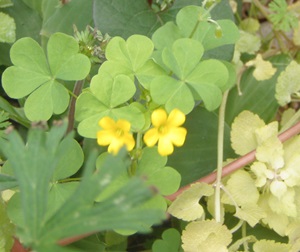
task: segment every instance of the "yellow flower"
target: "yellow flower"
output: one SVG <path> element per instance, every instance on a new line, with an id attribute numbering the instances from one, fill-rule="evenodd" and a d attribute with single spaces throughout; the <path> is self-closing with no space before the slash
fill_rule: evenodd
<path id="1" fill-rule="evenodd" d="M 97 132 L 97 143 L 102 146 L 106 146 L 109 145 L 108 148 L 108 152 L 110 153 L 117 154 L 120 149 L 125 145 L 128 151 L 132 150 L 135 144 L 135 141 L 132 134 L 130 133 L 130 129 L 131 125 L 128 121 L 120 119 L 116 122 L 111 118 L 107 116 L 104 116 L 99 122 L 99 126 L 103 129 Z"/>
<path id="2" fill-rule="evenodd" d="M 183 146 L 186 137 L 187 131 L 184 127 L 180 127 L 185 121 L 185 115 L 180 110 L 176 109 L 172 110 L 169 117 L 164 109 L 158 109 L 152 112 L 151 118 L 152 124 L 154 127 L 147 131 L 144 137 L 144 141 L 148 147 L 153 147 L 158 141 L 158 151 L 160 155 L 165 156 L 171 154 L 174 150 L 173 145 L 178 146 Z"/>

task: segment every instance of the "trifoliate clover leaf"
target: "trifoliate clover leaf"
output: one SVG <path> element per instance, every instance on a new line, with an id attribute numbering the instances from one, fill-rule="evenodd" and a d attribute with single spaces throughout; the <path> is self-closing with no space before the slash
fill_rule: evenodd
<path id="1" fill-rule="evenodd" d="M 261 81 L 270 79 L 276 72 L 276 68 L 273 67 L 271 62 L 263 60 L 261 54 L 257 54 L 256 58 L 253 60 L 248 61 L 245 65 L 248 67 L 252 66 L 256 67 L 255 68 L 253 72 L 253 75 L 256 80 Z"/>
<path id="2" fill-rule="evenodd" d="M 78 122 L 79 120 L 78 131 L 83 137 L 96 138 L 96 134 L 100 127 L 98 124 L 99 120 L 105 116 L 108 116 L 115 120 L 124 119 L 131 123 L 131 130 L 136 131 L 144 127 L 145 119 L 143 112 L 136 106 L 134 104 L 126 105 L 124 104 L 134 95 L 136 88 L 132 79 L 126 75 L 122 74 L 112 76 L 100 68 L 98 74 L 93 77 L 91 83 L 89 91 L 84 92 L 78 97 L 76 105 L 75 117 Z"/>
<path id="3" fill-rule="evenodd" d="M 273 240 L 261 240 L 256 242 L 255 242 L 253 246 L 253 251 L 256 252 L 272 252 L 276 251 L 285 252 L 290 252 L 291 244 L 287 244 L 276 242 Z"/>
<path id="4" fill-rule="evenodd" d="M 296 13 L 293 12 L 288 9 L 288 6 L 285 0 L 275 0 L 269 3 L 269 9 L 274 12 L 269 15 L 270 20 L 273 24 L 275 29 L 280 30 L 287 32 L 291 30 L 293 28 L 297 27 L 298 23 L 298 19 Z"/>
<path id="5" fill-rule="evenodd" d="M 209 252 L 213 251 L 224 252 L 228 251 L 227 247 L 232 240 L 232 236 L 231 232 L 227 228 L 227 227 L 223 225 L 212 220 L 206 221 L 198 221 L 189 223 L 186 227 L 182 234 L 183 249 L 187 252 Z"/>
<path id="6" fill-rule="evenodd" d="M 220 105 L 222 98 L 222 91 L 224 86 L 226 86 L 229 76 L 227 67 L 220 61 L 212 59 L 208 60 L 200 61 L 204 52 L 202 44 L 195 40 L 187 38 L 183 38 L 175 41 L 171 48 L 165 47 L 162 54 L 162 60 L 163 62 L 177 78 L 172 77 L 168 75 L 155 77 L 151 83 L 150 88 L 150 93 L 154 102 L 161 105 L 165 105 L 166 110 L 169 112 L 175 108 L 178 108 L 186 114 L 192 110 L 195 104 L 195 100 L 203 100 L 205 107 L 209 110 L 214 110 Z M 190 48 L 187 55 L 186 48 Z"/>
<path id="7" fill-rule="evenodd" d="M 183 251 L 181 247 L 181 239 L 180 234 L 176 229 L 172 228 L 165 230 L 162 235 L 162 239 L 159 239 L 154 242 L 152 247 L 152 251 L 155 252 L 172 252 L 176 251 L 177 252 L 181 252 Z"/>
<path id="8" fill-rule="evenodd" d="M 105 55 L 107 60 L 101 67 L 101 71 L 106 72 L 113 76 L 120 74 L 125 74 L 134 80 L 134 76 L 138 79 L 141 84 L 147 89 L 149 88 L 149 84 L 152 78 L 157 75 L 162 75 L 164 72 L 150 57 L 152 54 L 154 47 L 153 43 L 148 37 L 141 35 L 131 35 L 126 41 L 120 37 L 114 37 L 108 44 L 105 51 Z"/>
<path id="9" fill-rule="evenodd" d="M 275 97 L 280 105 L 283 106 L 287 104 L 291 101 L 293 97 L 298 98 L 299 98 L 300 94 L 299 95 L 300 87 L 300 75 L 299 77 L 300 66 L 296 61 L 292 61 L 286 68 L 279 76 L 277 80 L 276 87 L 276 92 Z"/>
<path id="10" fill-rule="evenodd" d="M 255 132 L 258 128 L 264 127 L 265 125 L 264 121 L 262 120 L 256 115 L 249 111 L 243 111 L 236 117 L 232 125 L 231 136 L 231 141 L 232 147 L 235 151 L 236 153 L 240 155 L 244 155 L 256 148 L 258 144 L 256 139 Z"/>
<path id="11" fill-rule="evenodd" d="M 63 80 L 80 80 L 86 77 L 90 70 L 90 60 L 85 56 L 78 53 L 79 47 L 77 42 L 73 37 L 60 33 L 56 33 L 51 36 L 47 45 L 47 56 L 41 47 L 37 42 L 30 38 L 23 38 L 17 41 L 12 47 L 10 53 L 13 65 L 5 70 L 2 77 L 3 87 L 6 92 L 10 97 L 18 99 L 28 96 L 24 106 L 25 114 L 31 121 L 48 120 L 54 114 L 60 114 L 64 112 L 68 106 L 69 100 L 69 94 L 67 88 L 60 82 Z"/>
<path id="12" fill-rule="evenodd" d="M 8 15 L 4 13 L 0 12 L 0 42 L 8 43 L 12 43 L 15 41 L 16 37 L 15 31 L 16 29 L 16 25 L 14 19 Z"/>
<path id="13" fill-rule="evenodd" d="M 214 191 L 212 186 L 207 184 L 201 183 L 198 183 L 194 184 L 187 190 L 177 197 L 177 198 L 171 205 L 168 210 L 169 213 L 177 218 L 187 221 L 193 221 L 199 219 L 203 216 L 204 212 L 203 207 L 199 204 L 199 200 L 204 196 L 210 196 L 212 195 Z"/>

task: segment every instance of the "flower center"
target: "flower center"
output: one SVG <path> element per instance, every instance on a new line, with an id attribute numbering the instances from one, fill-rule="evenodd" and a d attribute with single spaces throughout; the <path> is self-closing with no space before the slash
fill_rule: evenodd
<path id="1" fill-rule="evenodd" d="M 167 132 L 167 127 L 164 125 L 162 125 L 158 127 L 158 133 L 162 135 L 166 134 Z"/>
<path id="2" fill-rule="evenodd" d="M 118 128 L 115 133 L 115 134 L 118 138 L 123 136 L 124 135 L 124 131 L 122 129 Z"/>

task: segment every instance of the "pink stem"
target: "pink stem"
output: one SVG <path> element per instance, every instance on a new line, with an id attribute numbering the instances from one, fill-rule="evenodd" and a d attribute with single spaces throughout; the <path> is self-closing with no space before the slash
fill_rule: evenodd
<path id="1" fill-rule="evenodd" d="M 254 161 L 255 161 L 255 150 L 254 150 L 224 166 L 222 170 L 222 177 L 224 177 L 245 166 L 249 164 Z M 188 185 L 182 187 L 176 192 L 166 197 L 168 200 L 173 201 L 182 193 L 186 190 L 190 188 L 191 184 L 198 183 L 196 182 L 213 183 L 216 179 L 216 172 L 213 172 L 208 175 L 197 180 Z M 293 126 L 279 135 L 278 137 L 282 143 L 294 136 L 300 133 L 300 122 L 299 122 Z"/>

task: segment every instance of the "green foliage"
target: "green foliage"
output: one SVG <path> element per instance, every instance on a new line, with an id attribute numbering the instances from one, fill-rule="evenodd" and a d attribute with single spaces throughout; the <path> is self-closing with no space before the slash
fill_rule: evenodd
<path id="1" fill-rule="evenodd" d="M 66 126 L 55 126 L 47 133 L 40 129 L 30 129 L 26 146 L 18 134 L 14 131 L 8 135 L 8 142 L 1 140 L 1 149 L 10 161 L 20 189 L 21 208 L 23 225 L 19 226 L 18 235 L 26 245 L 42 251 L 62 238 L 113 228 L 128 227 L 145 230 L 137 224 L 142 218 L 146 222 L 157 222 L 163 217 L 161 212 L 152 208 L 151 212 L 138 210 L 137 206 L 151 196 L 152 192 L 138 179 L 132 179 L 116 193 L 99 204 L 93 205 L 93 200 L 99 195 L 124 167 L 118 158 L 108 157 L 103 164 L 103 170 L 93 175 L 93 158 L 88 159 L 82 180 L 74 193 L 68 193 L 66 201 L 61 202 L 56 200 L 51 189 L 49 194 L 49 183 L 52 177 L 64 177 L 73 173 L 74 169 L 62 175 L 59 171 L 59 167 L 63 164 L 63 156 L 68 152 L 67 139 L 62 139 Z M 53 207 L 57 209 L 55 213 L 50 214 Z M 141 217 L 147 212 L 146 218 Z M 77 167 L 81 163 L 76 161 Z M 67 192 L 71 188 L 64 188 Z M 75 156 L 79 155 L 74 151 Z M 88 197 L 85 192 L 89 192 Z"/>
<path id="2" fill-rule="evenodd" d="M 53 114 L 59 114 L 65 111 L 69 102 L 69 96 L 68 91 L 61 82 L 61 80 L 77 80 L 84 79 L 90 71 L 90 63 L 87 57 L 77 53 L 78 49 L 78 45 L 75 39 L 69 36 L 59 33 L 52 35 L 47 46 L 47 57 L 37 42 L 30 38 L 24 38 L 19 40 L 13 46 L 11 50 L 11 59 L 15 66 L 7 68 L 2 77 L 3 87 L 8 94 L 13 98 L 20 98 L 28 96 L 24 106 L 25 114 L 31 121 L 48 120 Z"/>
<path id="3" fill-rule="evenodd" d="M 16 26 L 13 18 L 12 18 L 8 15 L 1 12 L 0 13 L 0 28 L 1 26 L 0 35 L 0 42 L 12 43 L 15 41 L 16 37 L 15 32 Z"/>
<path id="4" fill-rule="evenodd" d="M 271 10 L 275 13 L 270 14 L 270 19 L 276 29 L 286 31 L 286 32 L 298 26 L 298 21 L 296 13 L 289 11 L 286 1 L 282 0 L 273 0 L 269 5 L 270 10 Z"/>
<path id="5" fill-rule="evenodd" d="M 181 247 L 181 241 L 179 232 L 175 229 L 174 228 L 170 228 L 170 229 L 165 230 L 162 235 L 162 239 L 157 240 L 153 243 L 152 247 L 152 251 L 155 252 L 181 252 L 183 251 Z"/>
<path id="6" fill-rule="evenodd" d="M 298 111 L 289 114 L 285 112 L 287 107 L 298 108 L 299 88 L 297 76 L 299 56 L 298 32 L 299 3 L 282 1 L 252 1 L 246 4 L 231 0 L 166 0 L 116 1 L 0 0 L 2 29 L 0 33 L 1 94 L 0 99 L 0 152 L 3 163 L 0 176 L 0 248 L 10 250 L 14 236 L 25 246 L 35 251 L 146 251 L 152 247 L 152 251 L 298 251 L 300 247 L 299 222 L 300 209 L 299 192 L 300 176 L 298 172 L 300 137 L 291 137 L 291 126 L 300 119 Z M 118 149 L 114 155 L 109 154 L 103 146 L 126 142 L 130 136 L 130 150 Z M 168 156 L 160 156 L 158 150 L 176 145 L 176 149 Z M 291 138 L 283 144 L 276 135 L 287 129 L 283 136 Z M 187 136 L 179 136 L 178 126 L 182 127 Z M 167 211 L 169 218 L 163 225 L 154 226 L 166 218 Z M 239 168 L 243 168 L 224 178 L 220 178 Z M 63 248 L 59 245 L 77 241 Z M 150 231 L 154 224 L 152 234 L 138 234 Z M 188 185 L 200 178 L 202 182 Z M 12 123 L 15 129 L 7 128 Z"/>

